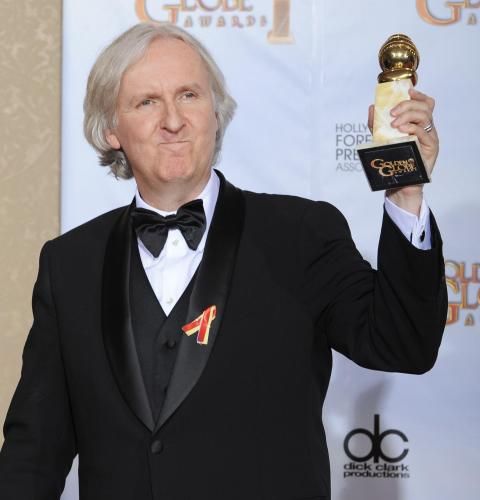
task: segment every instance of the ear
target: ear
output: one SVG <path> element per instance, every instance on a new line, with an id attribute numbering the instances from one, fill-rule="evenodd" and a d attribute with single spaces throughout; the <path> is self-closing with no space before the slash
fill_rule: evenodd
<path id="1" fill-rule="evenodd" d="M 108 143 L 112 148 L 117 150 L 121 149 L 121 145 L 119 140 L 117 136 L 111 129 L 107 129 L 106 132 L 105 137 Z"/>

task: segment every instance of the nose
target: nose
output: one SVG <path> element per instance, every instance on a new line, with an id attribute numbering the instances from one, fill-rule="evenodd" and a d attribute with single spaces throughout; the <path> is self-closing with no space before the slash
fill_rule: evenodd
<path id="1" fill-rule="evenodd" d="M 169 102 L 165 103 L 164 113 L 162 123 L 162 128 L 166 133 L 176 134 L 183 128 L 185 121 L 178 104 L 174 100 Z"/>

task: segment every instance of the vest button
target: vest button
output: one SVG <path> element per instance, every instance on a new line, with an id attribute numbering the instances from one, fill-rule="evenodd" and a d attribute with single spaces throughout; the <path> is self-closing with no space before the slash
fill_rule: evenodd
<path id="1" fill-rule="evenodd" d="M 176 348 L 175 347 L 177 343 L 175 340 L 171 339 L 170 339 L 166 342 L 166 346 L 170 349 Z"/>
<path id="2" fill-rule="evenodd" d="M 151 443 L 151 452 L 154 454 L 159 454 L 162 452 L 163 448 L 163 444 L 161 440 L 156 440 Z"/>

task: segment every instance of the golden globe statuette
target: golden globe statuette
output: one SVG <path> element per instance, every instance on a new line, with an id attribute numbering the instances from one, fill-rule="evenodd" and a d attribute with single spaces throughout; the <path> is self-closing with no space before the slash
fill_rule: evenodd
<path id="1" fill-rule="evenodd" d="M 373 130 L 373 142 L 359 146 L 357 150 L 372 191 L 383 190 L 430 182 L 424 163 L 421 156 L 417 137 L 403 133 L 389 125 L 394 120 L 389 111 L 401 101 L 410 99 L 408 92 L 417 82 L 417 76 L 416 72 L 419 62 L 419 54 L 416 47 L 408 36 L 401 34 L 395 34 L 388 38 L 379 51 L 379 62 L 383 72 L 378 75 L 378 84 L 376 88 Z"/>

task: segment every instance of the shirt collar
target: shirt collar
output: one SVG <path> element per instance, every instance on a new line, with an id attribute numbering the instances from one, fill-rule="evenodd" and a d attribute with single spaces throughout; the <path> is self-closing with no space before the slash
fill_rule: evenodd
<path id="1" fill-rule="evenodd" d="M 201 193 L 195 198 L 202 200 L 206 218 L 206 229 L 199 245 L 196 251 L 203 251 L 215 208 L 218 197 L 220 185 L 220 181 L 218 176 L 212 168 L 210 177 L 206 185 Z M 143 200 L 137 186 L 135 197 L 136 207 L 147 209 L 155 212 L 163 216 L 165 216 L 176 213 L 176 211 L 169 212 L 163 211 L 149 205 Z"/>

